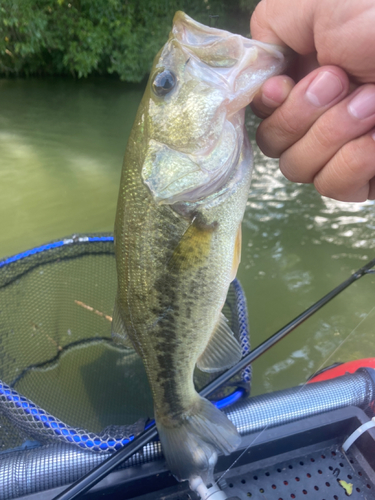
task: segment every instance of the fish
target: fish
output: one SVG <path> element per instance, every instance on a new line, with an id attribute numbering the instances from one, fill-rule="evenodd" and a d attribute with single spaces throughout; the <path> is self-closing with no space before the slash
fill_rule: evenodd
<path id="1" fill-rule="evenodd" d="M 231 367 L 241 358 L 241 349 L 221 311 L 231 282 L 235 277 L 240 260 L 241 244 L 241 225 L 248 197 L 252 168 L 252 151 L 244 125 L 244 109 L 265 80 L 283 70 L 286 59 L 279 48 L 201 24 L 180 11 L 175 14 L 169 39 L 156 56 L 127 144 L 121 177 L 114 233 L 118 287 L 112 322 L 112 334 L 118 342 L 136 351 L 143 361 L 153 396 L 154 415 L 164 456 L 171 472 L 179 481 L 199 478 L 207 484 L 213 481 L 213 472 L 219 453 L 230 454 L 240 445 L 241 438 L 232 422 L 208 400 L 200 397 L 194 386 L 193 375 L 196 366 L 202 371 L 213 373 Z"/>

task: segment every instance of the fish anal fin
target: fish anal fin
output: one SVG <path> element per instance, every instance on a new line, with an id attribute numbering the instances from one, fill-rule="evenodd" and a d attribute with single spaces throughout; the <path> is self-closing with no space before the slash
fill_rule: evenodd
<path id="1" fill-rule="evenodd" d="M 183 235 L 173 253 L 173 254 L 167 266 L 172 270 L 185 271 L 202 265 L 207 259 L 210 253 L 212 236 L 217 226 L 217 223 L 207 224 L 204 223 L 199 216 L 195 217 L 190 225 Z"/>
<path id="2" fill-rule="evenodd" d="M 236 237 L 235 241 L 233 259 L 232 263 L 231 278 L 231 282 L 235 279 L 237 272 L 241 259 L 241 254 L 242 236 L 241 223 L 238 228 Z"/>
<path id="3" fill-rule="evenodd" d="M 197 361 L 197 367 L 204 372 L 214 372 L 226 369 L 232 366 L 240 360 L 242 356 L 240 345 L 234 336 L 228 324 L 226 317 L 221 312 L 219 320 L 208 344 L 206 348 Z"/>
<path id="4" fill-rule="evenodd" d="M 127 333 L 126 328 L 121 315 L 120 310 L 118 303 L 118 297 L 116 296 L 113 314 L 112 323 L 112 327 L 111 332 L 113 340 L 118 344 L 128 348 L 134 349 L 132 341 Z"/>

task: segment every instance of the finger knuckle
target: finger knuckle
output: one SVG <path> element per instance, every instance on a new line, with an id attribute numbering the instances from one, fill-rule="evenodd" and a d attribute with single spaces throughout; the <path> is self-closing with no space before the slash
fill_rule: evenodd
<path id="1" fill-rule="evenodd" d="M 322 151 L 331 150 L 332 146 L 336 141 L 337 131 L 334 125 L 331 121 L 321 119 L 321 120 L 316 123 L 316 125 L 311 128 L 311 141 L 315 144 L 315 148 Z"/>
<path id="2" fill-rule="evenodd" d="M 289 162 L 286 162 L 283 156 L 284 155 L 281 155 L 279 161 L 279 168 L 283 175 L 289 180 L 293 182 L 294 181 L 295 181 L 293 173 L 290 171 L 290 167 L 288 163 Z"/>
<path id="3" fill-rule="evenodd" d="M 370 180 L 369 187 L 368 199 L 371 200 L 375 200 L 375 177 Z"/>
<path id="4" fill-rule="evenodd" d="M 352 192 L 350 186 L 338 186 L 336 183 L 332 182 L 332 177 L 325 175 L 319 175 L 314 178 L 314 185 L 317 191 L 323 196 L 341 201 L 351 201 L 351 196 Z"/>
<path id="5" fill-rule="evenodd" d="M 345 166 L 350 176 L 358 174 L 363 167 L 363 159 L 361 143 L 363 141 L 351 141 L 342 147 L 338 154 L 338 160 Z"/>
<path id="6" fill-rule="evenodd" d="M 301 134 L 301 125 L 296 115 L 295 111 L 287 107 L 280 107 L 274 114 L 275 125 L 275 129 L 279 131 L 280 138 L 290 140 L 292 139 L 293 141 L 299 139 Z"/>
<path id="7" fill-rule="evenodd" d="M 366 135 L 349 142 L 342 147 L 339 153 L 343 165 L 345 165 L 348 173 L 353 178 L 360 178 L 368 180 L 375 174 L 375 142 L 370 135 Z"/>
<path id="8" fill-rule="evenodd" d="M 294 111 L 286 106 L 282 106 L 277 109 L 265 120 L 261 124 L 257 132 L 257 141 L 260 148 L 266 155 L 273 157 L 279 157 L 282 153 L 303 136 L 304 131 Z"/>
<path id="9" fill-rule="evenodd" d="M 256 32 L 257 32 L 257 34 L 267 28 L 267 22 L 268 16 L 267 16 L 265 11 L 267 7 L 264 2 L 262 2 L 257 4 L 255 8 L 255 9 L 250 19 L 250 29 L 253 37 Z"/>
<path id="10" fill-rule="evenodd" d="M 255 99 L 254 99 L 250 105 L 252 112 L 258 117 L 262 119 L 264 119 L 268 117 L 272 114 L 272 110 L 270 110 L 263 105 L 262 104 L 259 98 Z"/>
<path id="11" fill-rule="evenodd" d="M 366 200 L 368 196 L 369 182 L 375 174 L 375 143 L 370 136 L 364 136 L 349 142 L 342 146 L 326 165 L 317 174 L 314 179 L 314 186 L 321 195 L 337 199 L 341 201 L 353 201 L 358 202 Z"/>
<path id="12" fill-rule="evenodd" d="M 334 189 L 329 181 L 325 176 L 321 176 L 319 175 L 315 177 L 313 182 L 316 189 L 322 196 L 324 196 L 336 199 L 342 200 L 343 193 L 339 193 Z"/>
<path id="13" fill-rule="evenodd" d="M 289 180 L 293 182 L 305 182 L 303 174 L 298 166 L 298 162 L 296 163 L 291 155 L 287 154 L 281 154 L 279 162 L 279 166 L 280 170 L 285 177 Z"/>
<path id="14" fill-rule="evenodd" d="M 267 125 L 267 119 L 261 123 L 256 132 L 256 141 L 261 151 L 266 155 L 270 157 L 277 158 L 279 155 L 279 150 L 275 149 L 273 138 L 273 133 L 271 129 L 269 132 Z"/>

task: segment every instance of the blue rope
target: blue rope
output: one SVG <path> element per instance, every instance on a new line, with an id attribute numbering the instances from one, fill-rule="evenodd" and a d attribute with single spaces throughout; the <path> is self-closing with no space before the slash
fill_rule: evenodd
<path id="1" fill-rule="evenodd" d="M 233 404 L 239 400 L 246 395 L 246 391 L 242 388 L 237 388 L 234 392 L 220 400 L 212 403 L 220 410 Z"/>
<path id="2" fill-rule="evenodd" d="M 25 430 L 25 420 L 19 413 L 14 411 L 14 407 L 22 410 L 23 414 L 29 416 L 27 422 L 28 431 L 33 431 L 41 437 L 54 437 L 63 442 L 75 444 L 82 448 L 89 449 L 99 452 L 108 452 L 117 450 L 134 439 L 134 434 L 126 438 L 113 438 L 111 437 L 106 440 L 95 434 L 81 429 L 76 429 L 67 425 L 38 406 L 26 398 L 20 395 L 6 384 L 0 381 L 0 399 L 2 403 L 4 413 L 11 421 Z M 41 427 L 50 431 L 47 435 L 41 428 Z"/>
<path id="3" fill-rule="evenodd" d="M 108 439 L 104 439 L 100 436 L 94 433 L 71 427 L 41 408 L 37 405 L 11 388 L 6 384 L 0 381 L 0 398 L 2 409 L 6 417 L 16 425 L 35 435 L 45 439 L 47 436 L 68 443 L 74 444 L 84 449 L 89 449 L 98 452 L 113 452 L 127 444 L 134 439 L 134 435 L 124 438 L 109 437 Z M 213 403 L 218 409 L 222 409 L 234 403 L 243 397 L 246 391 L 240 387 L 227 397 Z M 22 410 L 23 414 L 28 416 L 27 423 L 20 413 L 14 411 L 14 407 Z M 145 431 L 154 423 L 154 419 L 145 426 Z M 43 429 L 49 430 L 47 435 Z"/>
<path id="4" fill-rule="evenodd" d="M 232 284 L 235 292 L 236 298 L 236 311 L 239 323 L 239 333 L 240 341 L 242 352 L 242 357 L 243 357 L 250 352 L 250 344 L 249 335 L 248 318 L 246 300 L 242 287 L 239 281 L 235 278 Z M 241 378 L 244 382 L 249 383 L 251 382 L 251 378 L 252 372 L 251 365 L 248 365 L 241 373 Z"/>

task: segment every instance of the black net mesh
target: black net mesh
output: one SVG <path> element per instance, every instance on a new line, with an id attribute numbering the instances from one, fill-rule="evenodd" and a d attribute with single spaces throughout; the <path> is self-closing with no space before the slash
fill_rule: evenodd
<path id="1" fill-rule="evenodd" d="M 127 433 L 124 427 L 141 421 L 141 431 L 147 417 L 152 417 L 153 407 L 151 394 L 142 362 L 135 353 L 114 343 L 111 337 L 111 318 L 117 285 L 113 241 L 112 235 L 81 235 L 48 244 L 0 262 L 0 378 L 2 382 L 0 398 L 0 452 L 22 445 L 27 440 L 49 441 L 56 438 L 53 428 L 62 429 L 62 439 L 67 432 L 74 443 L 75 431 L 70 429 L 87 429 L 86 439 L 94 439 L 99 434 L 109 441 L 115 432 Z M 244 354 L 248 350 L 246 305 L 238 302 L 238 282 L 234 282 L 230 290 L 224 312 L 230 321 L 234 332 L 241 342 Z M 212 376 L 196 371 L 195 378 L 198 389 L 207 383 Z M 242 375 L 242 381 L 249 381 L 250 373 L 246 370 Z M 17 399 L 17 393 L 28 399 Z M 135 427 L 129 427 L 131 433 L 136 433 Z"/>

